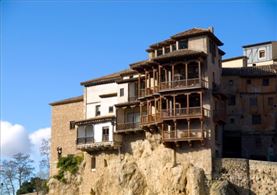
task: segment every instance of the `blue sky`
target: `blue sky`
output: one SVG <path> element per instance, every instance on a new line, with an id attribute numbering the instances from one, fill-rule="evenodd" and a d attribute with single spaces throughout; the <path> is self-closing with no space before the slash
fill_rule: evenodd
<path id="1" fill-rule="evenodd" d="M 16 124 L 21 124 L 30 133 L 42 128 L 51 126 L 51 115 L 50 102 L 82 94 L 82 88 L 79 83 L 86 80 L 127 68 L 130 63 L 145 59 L 147 56 L 145 50 L 149 45 L 184 30 L 194 27 L 205 27 L 214 26 L 216 35 L 225 43 L 222 48 L 226 53 L 225 58 L 242 55 L 241 45 L 272 40 L 277 40 L 277 1 L 230 1 L 226 4 L 219 1 L 190 1 L 186 3 L 179 1 L 123 1 L 119 2 L 113 1 L 98 2 L 94 1 L 38 1 L 3 1 L 1 3 L 1 120 Z"/>

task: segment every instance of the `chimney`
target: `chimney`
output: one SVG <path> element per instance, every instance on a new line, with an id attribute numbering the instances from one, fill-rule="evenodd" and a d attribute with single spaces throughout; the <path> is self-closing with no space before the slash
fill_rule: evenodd
<path id="1" fill-rule="evenodd" d="M 214 27 L 213 26 L 209 26 L 208 29 L 210 32 L 214 33 Z"/>

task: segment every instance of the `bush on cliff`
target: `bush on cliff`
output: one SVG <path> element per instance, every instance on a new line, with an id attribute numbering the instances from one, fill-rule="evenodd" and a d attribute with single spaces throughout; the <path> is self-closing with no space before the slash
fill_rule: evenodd
<path id="1" fill-rule="evenodd" d="M 67 171 L 74 175 L 76 174 L 79 169 L 79 166 L 83 160 L 83 156 L 81 156 L 69 155 L 65 157 L 61 157 L 58 162 L 57 167 L 58 168 L 59 168 L 58 174 L 54 176 L 54 178 L 64 183 L 66 183 L 66 179 L 64 177 L 65 172 Z"/>

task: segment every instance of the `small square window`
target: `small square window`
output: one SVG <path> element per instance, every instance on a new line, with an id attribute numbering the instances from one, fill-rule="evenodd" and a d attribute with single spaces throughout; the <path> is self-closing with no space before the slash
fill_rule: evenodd
<path id="1" fill-rule="evenodd" d="M 231 118 L 230 121 L 231 124 L 234 124 L 235 123 L 235 119 L 233 118 Z"/>
<path id="2" fill-rule="evenodd" d="M 113 113 L 113 106 L 110 106 L 109 109 L 109 113 Z"/>
<path id="3" fill-rule="evenodd" d="M 70 129 L 75 129 L 75 121 L 70 121 Z"/>
<path id="4" fill-rule="evenodd" d="M 269 86 L 269 79 L 268 78 L 264 78 L 263 81 L 263 86 Z"/>
<path id="5" fill-rule="evenodd" d="M 96 159 L 93 155 L 93 157 L 91 157 L 91 169 L 96 169 Z"/>
<path id="6" fill-rule="evenodd" d="M 120 97 L 124 96 L 124 88 L 120 88 Z"/>
<path id="7" fill-rule="evenodd" d="M 247 79 L 246 83 L 249 84 L 251 84 L 251 79 Z"/>
<path id="8" fill-rule="evenodd" d="M 268 104 L 269 106 L 273 106 L 274 101 L 273 97 L 268 97 Z"/>
<path id="9" fill-rule="evenodd" d="M 265 50 L 260 50 L 259 53 L 259 58 L 264 58 L 265 56 Z"/>
<path id="10" fill-rule="evenodd" d="M 100 116 L 101 114 L 100 109 L 100 105 L 96 105 L 95 110 L 95 116 Z"/>
<path id="11" fill-rule="evenodd" d="M 261 115 L 257 114 L 253 114 L 255 115 L 252 115 L 252 124 L 255 125 L 261 124 Z"/>
<path id="12" fill-rule="evenodd" d="M 179 43 L 179 49 L 187 49 L 188 47 L 188 40 L 186 39 L 182 40 L 180 40 Z"/>

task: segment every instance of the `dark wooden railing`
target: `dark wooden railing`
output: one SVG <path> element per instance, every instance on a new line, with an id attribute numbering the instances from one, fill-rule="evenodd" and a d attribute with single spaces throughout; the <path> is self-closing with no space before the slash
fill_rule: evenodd
<path id="1" fill-rule="evenodd" d="M 141 123 L 128 122 L 130 123 L 125 122 L 127 123 L 117 123 L 117 125 L 116 129 L 122 131 L 123 130 L 134 129 L 139 128 L 139 124 Z"/>
<path id="2" fill-rule="evenodd" d="M 87 144 L 94 143 L 94 137 L 79 137 L 79 139 L 78 137 L 76 141 L 77 145 L 80 144 Z"/>
<path id="3" fill-rule="evenodd" d="M 176 110 L 174 114 L 174 109 L 163 109 L 162 112 L 162 118 L 174 117 L 183 116 L 191 116 L 200 115 L 204 114 L 203 109 L 204 111 L 204 108 L 198 107 L 190 107 L 186 108 L 176 108 Z"/>
<path id="4" fill-rule="evenodd" d="M 189 88 L 202 87 L 206 87 L 208 82 L 202 79 L 196 78 L 194 79 L 190 79 L 178 80 L 163 82 L 160 85 L 160 89 L 163 90 L 169 89 L 184 88 Z"/>
<path id="5" fill-rule="evenodd" d="M 225 121 L 226 119 L 226 110 L 224 109 L 215 109 L 217 110 L 213 110 L 213 117 L 214 121 Z"/>
<path id="6" fill-rule="evenodd" d="M 202 140 L 204 137 L 204 130 L 202 129 L 184 129 L 182 130 L 176 130 L 168 131 L 164 130 L 162 134 L 164 142 L 165 141 L 176 141 L 181 140 L 179 141 L 190 140 Z"/>
<path id="7" fill-rule="evenodd" d="M 150 123 L 152 123 L 160 121 L 160 113 L 156 113 L 158 114 L 146 115 L 141 116 L 141 123 L 145 124 Z"/>
<path id="8" fill-rule="evenodd" d="M 137 98 L 137 96 L 132 96 L 134 97 L 128 97 L 128 102 L 132 102 L 137 101 L 138 96 Z"/>

